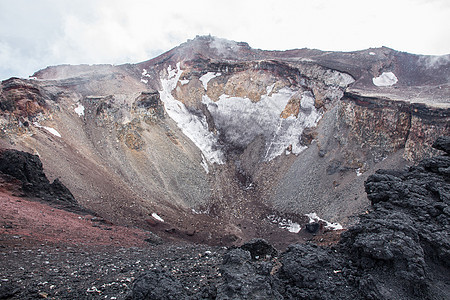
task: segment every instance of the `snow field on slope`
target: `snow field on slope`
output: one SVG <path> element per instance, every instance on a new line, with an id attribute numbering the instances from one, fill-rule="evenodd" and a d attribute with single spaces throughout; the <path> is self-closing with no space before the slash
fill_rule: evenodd
<path id="1" fill-rule="evenodd" d="M 290 116 L 286 119 L 279 117 L 291 98 L 297 91 L 290 88 L 283 88 L 279 91 L 270 95 L 270 85 L 267 90 L 267 94 L 262 96 L 260 101 L 254 103 L 249 98 L 232 97 L 225 95 L 220 96 L 219 101 L 214 102 L 206 95 L 203 96 L 203 100 L 214 119 L 216 126 L 225 136 L 227 141 L 236 146 L 244 148 L 254 140 L 257 136 L 264 135 L 266 142 L 266 147 L 264 157 L 264 161 L 269 161 L 284 153 L 287 148 L 292 145 L 292 153 L 298 154 L 307 147 L 300 145 L 300 136 L 305 128 L 315 126 L 322 115 L 314 108 L 314 99 L 310 92 L 303 92 L 301 102 L 301 109 L 298 117 L 294 116 Z"/>
<path id="2" fill-rule="evenodd" d="M 175 70 L 170 65 L 168 68 L 168 78 L 161 78 L 162 90 L 159 92 L 168 114 L 177 124 L 182 131 L 201 151 L 208 162 L 212 163 L 223 164 L 225 163 L 225 158 L 221 150 L 217 148 L 218 142 L 217 136 L 208 130 L 208 127 L 205 116 L 198 116 L 191 113 L 182 102 L 178 101 L 171 95 L 176 86 L 182 73 L 180 67 L 180 63 L 177 63 Z"/>
<path id="3" fill-rule="evenodd" d="M 163 220 L 158 214 L 154 213 L 152 213 L 151 216 L 155 219 L 161 222 L 164 222 L 164 218 Z"/>
<path id="4" fill-rule="evenodd" d="M 233 97 L 224 94 L 220 96 L 218 102 L 213 102 L 207 95 L 203 96 L 202 101 L 207 107 L 214 119 L 216 127 L 225 137 L 227 142 L 235 146 L 245 148 L 258 136 L 264 136 L 266 143 L 263 160 L 269 161 L 282 154 L 291 146 L 293 154 L 298 154 L 307 147 L 300 145 L 300 138 L 304 128 L 316 126 L 322 115 L 314 108 L 314 99 L 312 93 L 307 91 L 302 93 L 298 117 L 292 116 L 281 118 L 281 114 L 290 100 L 298 91 L 287 87 L 283 88 L 276 93 L 272 93 L 273 85 L 267 87 L 267 93 L 261 96 L 261 100 L 256 103 L 247 98 Z M 225 163 L 225 158 L 218 141 L 218 135 L 209 131 L 205 116 L 192 114 L 184 104 L 173 97 L 172 92 L 176 87 L 182 72 L 179 62 L 175 68 L 168 67 L 168 78 L 161 78 L 162 90 L 160 91 L 161 99 L 164 103 L 168 115 L 174 120 L 185 135 L 192 140 L 201 151 L 208 162 L 220 164 Z M 209 72 L 201 77 L 203 84 L 205 88 L 211 79 L 221 74 Z M 205 172 L 209 172 L 204 161 L 202 164 Z"/>
<path id="5" fill-rule="evenodd" d="M 278 224 L 279 227 L 287 230 L 292 233 L 296 233 L 300 232 L 301 228 L 301 226 L 297 223 L 292 221 L 292 220 L 276 216 L 277 215 L 269 215 L 267 217 L 270 222 L 274 224 Z"/>
<path id="6" fill-rule="evenodd" d="M 146 84 L 148 83 L 148 79 L 146 79 L 152 77 L 149 75 L 147 70 L 145 69 L 144 68 L 141 75 L 141 79 L 140 81 Z"/>
<path id="7" fill-rule="evenodd" d="M 34 122 L 33 125 L 39 128 L 43 128 L 44 129 L 53 135 L 58 137 L 61 138 L 61 134 L 55 129 L 54 128 L 40 125 L 38 122 Z"/>

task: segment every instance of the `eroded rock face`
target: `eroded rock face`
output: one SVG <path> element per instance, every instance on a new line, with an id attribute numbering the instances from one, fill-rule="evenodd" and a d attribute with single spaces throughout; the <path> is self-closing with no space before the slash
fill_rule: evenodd
<path id="1" fill-rule="evenodd" d="M 1 86 L 2 94 L 2 100 L 0 103 L 0 109 L 4 111 L 8 111 L 23 117 L 34 116 L 39 112 L 43 112 L 46 105 L 45 97 L 42 93 L 38 86 L 28 81 L 16 78 L 12 78 L 2 82 Z"/>
<path id="2" fill-rule="evenodd" d="M 404 103 L 392 101 L 386 101 L 372 98 L 359 97 L 351 94 L 347 94 L 340 103 L 340 120 L 348 130 L 345 134 L 348 143 L 355 146 L 357 145 L 365 151 L 366 155 L 371 157 L 374 161 L 379 161 L 385 158 L 389 155 L 405 147 L 411 128 L 411 107 Z"/>
<path id="3" fill-rule="evenodd" d="M 407 141 L 405 145 L 405 152 L 404 154 L 405 158 L 411 161 L 416 161 L 422 158 L 432 156 L 436 153 L 431 146 L 437 136 L 446 135 L 450 132 L 450 114 L 449 110 L 442 110 L 421 105 L 418 104 L 413 106 L 411 114 L 411 127 Z"/>

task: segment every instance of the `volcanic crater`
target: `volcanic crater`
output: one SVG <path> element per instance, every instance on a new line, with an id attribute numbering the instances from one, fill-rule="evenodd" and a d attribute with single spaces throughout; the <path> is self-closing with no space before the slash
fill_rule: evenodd
<path id="1" fill-rule="evenodd" d="M 389 185 L 409 178 L 406 173 L 373 173 L 380 168 L 405 170 L 422 160 L 441 153 L 447 146 L 432 146 L 433 141 L 450 133 L 450 60 L 436 60 L 429 56 L 414 55 L 383 47 L 353 52 L 326 52 L 308 49 L 273 51 L 253 49 L 247 44 L 201 35 L 151 60 L 135 64 L 105 65 L 54 66 L 38 71 L 29 79 L 11 78 L 0 83 L 0 156 L 2 215 L 2 243 L 4 248 L 64 245 L 70 247 L 166 247 L 164 251 L 175 245 L 206 245 L 210 247 L 239 246 L 254 238 L 262 238 L 280 251 L 289 245 L 310 242 L 316 245 L 334 247 L 344 231 L 345 240 L 341 244 L 359 242 L 354 226 L 374 204 L 395 197 L 389 194 L 380 196 L 372 188 L 384 180 Z M 283 275 L 270 284 L 272 291 L 260 296 L 264 299 L 300 298 L 301 291 L 276 288 L 278 283 L 295 281 L 286 262 Z M 267 276 L 245 253 L 227 253 L 225 261 L 241 264 L 248 272 Z M 354 264 L 363 263 L 365 255 L 376 261 L 385 259 L 365 248 L 346 245 L 360 259 Z M 448 166 L 441 160 L 438 172 L 427 164 L 424 168 L 445 177 L 442 182 L 448 183 Z M 373 288 L 365 295 L 371 299 L 390 299 L 385 290 Z M 219 287 L 202 293 L 208 297 L 238 294 Z M 371 275 L 359 277 L 349 271 L 361 287 L 371 285 Z M 316 294 L 313 290 L 303 298 L 331 299 L 331 294 Z M 314 250 L 290 247 L 285 257 Z M 147 276 L 148 280 L 167 280 L 158 272 Z M 433 263 L 446 259 L 445 253 L 435 253 Z M 407 270 L 414 280 L 419 280 L 420 271 Z M 336 257 L 337 265 L 352 270 L 355 266 L 345 266 L 340 257 Z M 441 238 L 438 247 L 448 246 L 448 238 Z M 241 298 L 256 296 L 253 289 Z M 443 187 L 436 188 L 434 193 L 442 194 Z M 428 295 L 442 295 L 433 289 Z M 221 275 L 231 271 L 226 266 Z M 421 269 L 425 265 L 414 260 Z"/>

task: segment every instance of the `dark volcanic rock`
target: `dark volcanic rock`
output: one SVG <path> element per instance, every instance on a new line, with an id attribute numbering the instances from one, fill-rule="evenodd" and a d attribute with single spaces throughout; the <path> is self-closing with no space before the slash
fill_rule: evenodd
<path id="1" fill-rule="evenodd" d="M 271 258 L 277 256 L 277 250 L 265 240 L 264 239 L 256 238 L 246 243 L 240 247 L 241 249 L 249 251 L 251 255 L 252 259 L 264 259 L 267 257 Z"/>
<path id="2" fill-rule="evenodd" d="M 274 264 L 265 261 L 259 262 L 252 261 L 250 252 L 242 249 L 236 248 L 238 249 L 233 249 L 224 255 L 223 265 L 221 271 L 223 279 L 223 283 L 217 288 L 217 299 L 284 299 L 274 287 L 274 277 L 270 275 Z"/>
<path id="3" fill-rule="evenodd" d="M 174 277 L 163 270 L 159 269 L 155 269 L 147 272 L 141 275 L 134 281 L 131 293 L 127 297 L 128 300 L 143 300 L 147 299 L 160 300 L 173 300 L 186 299 L 187 295 L 184 291 L 182 284 Z"/>
<path id="4" fill-rule="evenodd" d="M 10 299 L 19 292 L 19 288 L 14 285 L 2 283 L 0 286 L 0 300 L 6 299 Z"/>
<path id="5" fill-rule="evenodd" d="M 306 229 L 309 233 L 313 233 L 313 234 L 318 232 L 320 227 L 320 224 L 316 222 L 312 222 L 314 223 L 310 223 L 306 224 L 305 229 L 306 227 Z"/>
<path id="6" fill-rule="evenodd" d="M 72 206 L 76 206 L 77 202 L 69 190 L 61 183 L 59 179 L 55 179 L 53 183 L 48 180 L 43 170 L 42 164 L 38 156 L 25 152 L 10 149 L 0 151 L 0 172 L 4 174 L 12 177 L 22 182 L 22 186 L 23 192 L 32 197 L 37 197 L 50 202 Z"/>
<path id="7" fill-rule="evenodd" d="M 433 145 L 434 148 L 440 150 L 444 151 L 448 154 L 450 154 L 450 137 L 444 136 L 442 136 L 437 139 Z"/>
<path id="8" fill-rule="evenodd" d="M 372 202 L 373 210 L 369 213 L 361 216 L 360 222 L 343 234 L 339 245 L 333 249 L 328 249 L 310 245 L 296 245 L 289 247 L 286 253 L 282 254 L 282 268 L 279 274 L 280 283 L 278 291 L 286 298 L 294 299 L 448 299 L 450 295 L 450 263 L 450 221 L 449 217 L 450 193 L 450 176 L 446 171 L 450 165 L 449 156 L 439 156 L 424 160 L 416 166 L 412 167 L 405 171 L 381 170 L 369 177 L 365 184 L 367 195 Z M 441 139 L 434 145 L 444 148 L 445 140 Z"/>
<path id="9" fill-rule="evenodd" d="M 449 277 L 448 272 L 450 257 L 450 219 L 444 210 L 450 205 L 450 176 L 441 170 L 450 167 L 450 158 L 446 156 L 439 156 L 423 160 L 417 165 L 404 172 L 382 170 L 369 177 L 365 184 L 368 197 L 373 202 L 373 212 L 362 216 L 360 223 L 350 229 L 342 236 L 341 243 L 342 249 L 363 274 L 359 281 L 361 289 L 368 297 L 380 299 L 387 299 L 393 295 L 397 298 L 404 299 L 441 299 L 448 298 L 450 294 Z M 440 294 L 435 291 L 431 293 L 437 282 L 446 282 L 440 290 Z M 446 272 L 442 273 L 437 270 L 436 266 L 445 266 Z M 396 281 L 386 280 L 390 276 L 396 276 Z"/>
<path id="10" fill-rule="evenodd" d="M 279 285 L 280 292 L 288 299 L 361 299 L 359 292 L 351 285 L 352 269 L 347 266 L 347 262 L 344 256 L 331 249 L 322 248 L 315 245 L 306 244 L 302 245 L 291 245 L 282 256 L 282 267 L 279 276 L 283 283 Z"/>

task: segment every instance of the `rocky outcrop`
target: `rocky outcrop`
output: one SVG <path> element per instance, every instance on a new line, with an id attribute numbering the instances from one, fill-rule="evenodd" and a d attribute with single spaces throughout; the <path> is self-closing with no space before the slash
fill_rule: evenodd
<path id="1" fill-rule="evenodd" d="M 411 127 L 405 147 L 404 157 L 411 161 L 417 161 L 425 157 L 429 157 L 438 154 L 431 146 L 437 136 L 446 135 L 450 132 L 450 109 L 442 109 L 421 104 L 416 104 L 411 106 Z"/>
<path id="2" fill-rule="evenodd" d="M 410 161 L 418 161 L 423 158 L 435 154 L 431 146 L 436 137 L 450 132 L 450 113 L 448 109 L 433 107 L 418 103 L 410 103 L 406 101 L 385 99 L 360 95 L 354 93 L 346 92 L 342 100 L 339 104 L 341 127 L 348 129 L 342 137 L 353 146 L 361 147 L 366 154 L 366 158 L 378 161 L 401 149 L 404 149 L 403 157 Z"/>
<path id="3" fill-rule="evenodd" d="M 449 156 L 438 156 L 433 158 L 426 159 L 405 171 L 395 171 L 381 170 L 369 177 L 365 184 L 367 195 L 373 206 L 371 212 L 360 216 L 361 221 L 342 235 L 339 246 L 333 249 L 326 249 L 303 245 L 291 246 L 283 256 L 281 276 L 285 283 L 292 284 L 295 288 L 285 288 L 291 295 L 303 299 L 334 299 L 338 294 L 341 299 L 363 298 L 368 299 L 442 299 L 449 296 L 450 290 L 448 283 L 448 273 L 450 253 L 449 220 L 448 208 L 450 204 L 450 178 L 446 172 L 450 165 Z M 440 138 L 436 145 L 442 148 L 441 144 L 445 144 L 446 138 Z M 390 276 L 395 276 L 395 281 L 387 280 Z M 440 290 L 435 287 L 444 283 Z"/>
<path id="4" fill-rule="evenodd" d="M 2 82 L 1 87 L 0 110 L 7 111 L 21 117 L 34 117 L 38 112 L 43 112 L 47 102 L 45 100 L 47 95 L 43 94 L 39 86 L 29 81 L 16 78 L 12 78 Z"/>
<path id="5" fill-rule="evenodd" d="M 366 156 L 366 160 L 371 159 L 375 161 L 379 161 L 385 158 L 389 155 L 405 147 L 411 127 L 411 109 L 407 103 L 367 97 L 346 93 L 339 105 L 339 111 L 341 127 L 346 129 L 345 133 L 340 134 L 351 146 L 358 146 L 363 150 Z"/>
<path id="6" fill-rule="evenodd" d="M 265 240 L 260 238 L 255 238 L 241 246 L 241 249 L 248 251 L 249 251 L 252 258 L 257 260 L 262 259 L 269 259 L 277 256 L 278 255 L 278 251 L 271 245 Z"/>
<path id="7" fill-rule="evenodd" d="M 143 92 L 138 96 L 133 104 L 133 113 L 143 115 L 144 122 L 151 123 L 155 122 L 158 118 L 161 119 L 165 117 L 164 105 L 161 101 L 159 92 L 155 91 L 149 92 Z"/>
<path id="8" fill-rule="evenodd" d="M 11 78 L 0 83 L 0 115 L 3 115 L 0 119 L 0 136 L 7 139 L 12 137 L 14 135 L 22 135 L 27 133 L 33 122 L 37 121 L 37 117 L 48 110 L 48 105 L 46 101 L 50 96 L 50 95 L 41 89 L 39 85 L 35 84 L 30 81 L 17 78 Z"/>
<path id="9" fill-rule="evenodd" d="M 446 152 L 447 155 L 450 154 L 450 137 L 446 136 L 441 136 L 443 137 L 439 137 L 433 144 L 432 147 L 438 150 L 440 150 Z"/>
<path id="10" fill-rule="evenodd" d="M 76 200 L 72 194 L 62 182 L 57 178 L 51 183 L 47 178 L 43 170 L 42 164 L 38 156 L 28 153 L 20 151 L 5 149 L 0 150 L 0 170 L 1 174 L 9 176 L 18 180 L 21 182 L 23 192 L 30 197 L 36 197 L 49 202 L 69 207 L 79 208 Z"/>

